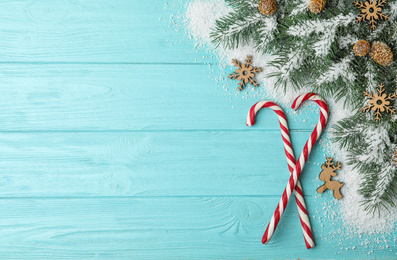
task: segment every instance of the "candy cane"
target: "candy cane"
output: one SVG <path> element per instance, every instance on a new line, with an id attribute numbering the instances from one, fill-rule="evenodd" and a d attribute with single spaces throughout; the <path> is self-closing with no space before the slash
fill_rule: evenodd
<path id="1" fill-rule="evenodd" d="M 255 124 L 255 118 L 258 111 L 262 108 L 270 108 L 277 114 L 279 121 L 281 129 L 282 138 L 284 143 L 284 148 L 290 173 L 292 174 L 295 168 L 295 158 L 293 149 L 291 143 L 288 126 L 287 120 L 285 115 L 283 111 L 278 105 L 273 102 L 269 101 L 261 101 L 252 106 L 248 114 L 246 122 L 247 126 L 251 126 Z M 304 200 L 302 188 L 300 181 L 298 179 L 294 192 L 303 233 L 306 246 L 309 249 L 315 246 L 313 239 L 310 222 L 306 208 L 305 200 Z"/>
<path id="2" fill-rule="evenodd" d="M 302 170 L 313 147 L 313 146 L 320 136 L 325 126 L 328 119 L 328 107 L 326 103 L 319 95 L 312 93 L 301 95 L 293 101 L 292 108 L 296 111 L 305 100 L 311 100 L 317 103 L 320 107 L 320 119 L 314 130 L 311 135 L 310 139 L 306 143 L 302 152 L 297 161 L 296 166 L 292 174 L 280 200 L 263 236 L 262 243 L 267 244 L 270 240 L 276 229 L 282 215 L 283 214 L 288 202 L 300 176 Z"/>

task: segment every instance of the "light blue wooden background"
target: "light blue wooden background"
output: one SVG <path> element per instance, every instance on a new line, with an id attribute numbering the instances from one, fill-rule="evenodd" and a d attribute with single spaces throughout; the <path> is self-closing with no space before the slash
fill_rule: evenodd
<path id="1" fill-rule="evenodd" d="M 295 204 L 289 206 L 271 243 L 265 246 L 261 244 L 261 236 L 283 189 L 288 176 L 277 120 L 270 111 L 262 111 L 257 126 L 250 129 L 245 126 L 246 112 L 257 99 L 234 96 L 235 82 L 225 82 L 230 88 L 228 93 L 212 77 L 218 77 L 225 73 L 216 66 L 208 66 L 217 60 L 203 51 L 196 52 L 175 15 L 184 6 L 182 2 L 123 0 L 1 0 L 0 5 L 0 242 L 0 259 L 110 258 L 119 259 L 208 259 L 395 258 L 394 234 L 378 238 L 378 242 L 366 243 L 374 238 L 344 235 L 343 226 L 338 217 L 338 206 L 329 193 L 317 197 L 314 189 L 321 183 L 317 178 L 320 164 L 324 159 L 324 152 L 317 147 L 302 177 L 318 247 L 311 250 L 305 250 Z M 317 117 L 313 106 L 291 122 L 293 142 L 297 150 L 302 148 Z"/>

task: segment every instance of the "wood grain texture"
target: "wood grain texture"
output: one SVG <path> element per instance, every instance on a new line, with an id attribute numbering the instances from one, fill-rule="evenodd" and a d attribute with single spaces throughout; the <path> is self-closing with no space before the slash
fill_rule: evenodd
<path id="1" fill-rule="evenodd" d="M 268 131 L 264 133 L 257 131 L 202 131 L 174 132 L 94 133 L 8 133 L 0 134 L 0 186 L 0 197 L 49 197 L 138 196 L 195 196 L 280 195 L 288 182 L 289 174 L 287 164 L 279 131 Z M 302 176 L 305 194 L 317 194 L 315 189 L 321 182 L 318 177 L 321 167 L 311 163 Z M 310 132 L 293 132 L 292 137 L 297 148 L 303 147 L 305 138 L 309 138 Z M 310 159 L 321 161 L 323 156 L 316 150 Z"/>
<path id="2" fill-rule="evenodd" d="M 312 258 L 326 259 L 345 258 L 358 259 L 365 254 L 365 246 L 358 246 L 353 253 L 348 250 L 338 251 L 339 237 L 328 233 L 331 231 L 321 227 L 324 223 L 318 218 L 313 221 L 318 246 L 310 250 L 305 248 L 299 224 L 299 219 L 295 207 L 289 207 L 269 245 L 261 245 L 261 235 L 265 228 L 264 223 L 270 216 L 279 198 L 265 197 L 200 197 L 170 198 L 166 197 L 150 198 L 125 198 L 80 199 L 34 199 L 0 200 L 0 207 L 8 210 L 1 213 L 2 225 L 0 232 L 0 241 L 2 245 L 0 256 L 4 259 L 26 258 L 37 259 L 79 259 L 83 258 L 108 259 L 235 259 L 299 259 Z M 392 258 L 396 255 L 389 250 L 375 249 L 370 258 Z M 326 241 L 317 238 L 319 234 L 329 237 Z M 349 241 L 346 245 L 353 244 L 358 241 Z M 309 198 L 309 204 L 313 199 Z"/>
<path id="3" fill-rule="evenodd" d="M 238 93 L 237 97 L 218 87 L 215 81 L 207 76 L 211 69 L 204 65 L 163 65 L 159 64 L 137 65 L 53 65 L 42 64 L 28 65 L 15 64 L 4 65 L 0 66 L 0 88 L 2 92 L 0 96 L 1 107 L 0 130 L 5 131 L 57 131 L 118 130 L 215 130 L 222 129 L 247 130 L 245 123 L 249 107 L 264 97 L 260 96 L 241 99 L 246 93 Z M 289 108 L 284 106 L 290 121 L 290 129 L 313 129 L 319 117 L 312 114 L 311 109 L 318 113 L 316 105 L 311 104 L 309 109 L 299 111 L 298 115 Z M 258 124 L 250 129 L 279 129 L 277 117 L 272 111 L 261 111 L 258 117 Z M 230 84 L 231 89 L 235 89 L 235 82 L 227 80 L 224 84 Z"/>
<path id="4" fill-rule="evenodd" d="M 295 205 L 290 203 L 273 240 L 266 247 L 259 242 L 289 176 L 277 119 L 272 111 L 261 111 L 256 126 L 249 128 L 245 126 L 247 112 L 254 103 L 267 97 L 261 89 L 236 92 L 236 81 L 222 81 L 231 70 L 202 64 L 218 62 L 208 52 L 195 50 L 192 40 L 188 39 L 177 16 L 189 1 L 85 0 L 0 0 L 0 129 L 0 259 L 312 259 L 339 258 L 348 259 L 379 258 L 392 259 L 396 257 L 394 233 L 369 244 L 363 244 L 364 238 L 344 234 L 344 226 L 339 217 L 338 205 L 328 195 L 314 196 L 316 188 L 321 182 L 317 177 L 326 152 L 320 147 L 316 148 L 305 168 L 302 180 L 318 247 L 307 251 L 304 246 Z M 298 154 L 318 119 L 317 107 L 312 104 L 296 113 L 284 105 L 292 130 L 293 143 Z M 389 248 L 377 244 L 387 238 Z"/>
<path id="5" fill-rule="evenodd" d="M 0 50 L 2 62 L 56 62 L 85 63 L 89 62 L 110 63 L 187 63 L 197 61 L 202 62 L 203 52 L 194 52 L 192 45 L 184 44 L 180 32 L 182 28 L 181 21 L 172 16 L 185 6 L 181 3 L 166 2 L 161 0 L 151 1 L 133 1 L 77 0 L 22 0 L 18 1 L 0 1 Z M 206 62 L 215 61 L 207 58 Z"/>

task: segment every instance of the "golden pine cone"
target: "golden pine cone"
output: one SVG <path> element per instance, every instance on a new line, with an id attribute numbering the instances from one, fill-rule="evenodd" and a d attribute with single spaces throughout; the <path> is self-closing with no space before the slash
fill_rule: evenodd
<path id="1" fill-rule="evenodd" d="M 310 0 L 309 5 L 308 3 L 308 8 L 311 12 L 316 14 L 323 10 L 324 6 L 325 8 L 326 0 Z"/>
<path id="2" fill-rule="evenodd" d="M 370 55 L 373 60 L 377 63 L 383 66 L 387 66 L 391 64 L 393 61 L 393 54 L 391 50 L 385 43 L 376 41 L 372 43 L 372 46 L 370 51 Z"/>
<path id="3" fill-rule="evenodd" d="M 365 56 L 369 52 L 371 47 L 369 43 L 367 41 L 363 40 L 358 40 L 353 47 L 353 49 L 356 55 L 359 56 Z"/>
<path id="4" fill-rule="evenodd" d="M 397 165 L 397 149 L 396 149 L 394 154 L 393 157 L 393 161 L 394 163 L 396 167 Z"/>
<path id="5" fill-rule="evenodd" d="M 271 15 L 275 13 L 277 9 L 277 3 L 273 0 L 261 0 L 259 4 L 258 8 L 261 13 L 265 15 Z"/>

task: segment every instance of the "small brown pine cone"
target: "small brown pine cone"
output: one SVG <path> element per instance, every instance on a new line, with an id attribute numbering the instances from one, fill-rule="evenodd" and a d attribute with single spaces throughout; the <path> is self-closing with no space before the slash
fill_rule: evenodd
<path id="1" fill-rule="evenodd" d="M 258 8 L 261 13 L 265 15 L 271 15 L 275 13 L 277 9 L 277 3 L 273 0 L 261 0 L 259 4 Z"/>
<path id="2" fill-rule="evenodd" d="M 383 66 L 387 66 L 391 64 L 393 61 L 393 54 L 391 50 L 386 44 L 382 42 L 377 41 L 372 43 L 372 46 L 370 51 L 370 55 L 373 60 L 377 63 Z"/>
<path id="3" fill-rule="evenodd" d="M 370 50 L 370 45 L 367 41 L 363 40 L 360 40 L 356 42 L 353 48 L 354 51 L 357 56 L 365 56 Z"/>
<path id="4" fill-rule="evenodd" d="M 322 11 L 325 6 L 326 2 L 326 0 L 310 0 L 309 5 L 308 3 L 308 8 L 311 12 L 316 14 Z"/>

